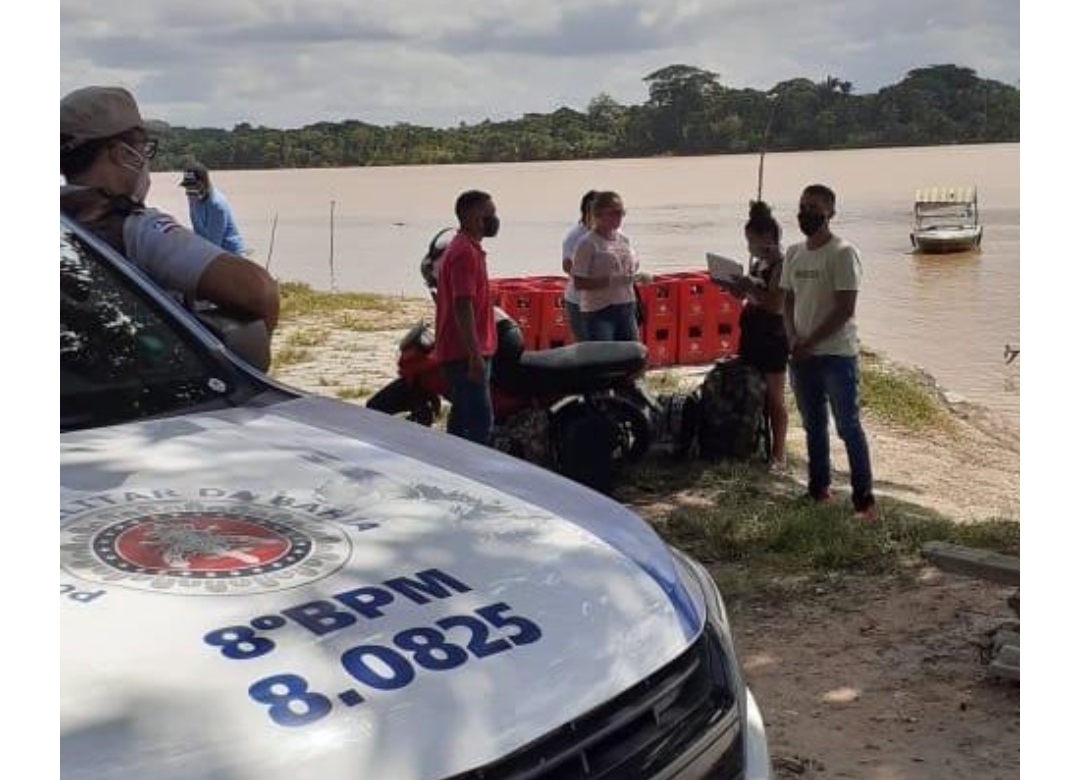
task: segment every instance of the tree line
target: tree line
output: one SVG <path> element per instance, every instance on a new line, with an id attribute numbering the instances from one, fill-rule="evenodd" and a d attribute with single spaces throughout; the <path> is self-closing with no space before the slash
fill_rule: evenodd
<path id="1" fill-rule="evenodd" d="M 1005 142 L 1019 141 L 1019 88 L 977 76 L 975 70 L 951 64 L 912 69 L 900 82 L 868 95 L 854 95 L 851 82 L 830 76 L 820 83 L 802 77 L 781 82 L 766 91 L 723 86 L 718 73 L 678 63 L 644 76 L 650 97 L 641 105 L 623 105 L 604 93 L 592 99 L 584 113 L 564 106 L 549 114 L 529 113 L 518 119 L 438 129 L 403 123 L 383 127 L 356 120 L 317 123 L 297 129 L 282 130 L 242 123 L 228 129 L 174 127 L 163 141 L 154 168 L 174 171 L 195 158 L 212 169 L 264 169 L 614 158 L 757 152 L 765 141 L 768 151 L 778 151 Z"/>

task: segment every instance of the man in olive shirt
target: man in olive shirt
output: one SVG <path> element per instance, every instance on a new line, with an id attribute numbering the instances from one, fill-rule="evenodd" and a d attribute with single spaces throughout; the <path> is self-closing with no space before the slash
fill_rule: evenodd
<path id="1" fill-rule="evenodd" d="M 829 223 L 835 212 L 835 193 L 824 185 L 815 184 L 805 188 L 799 202 L 798 223 L 807 240 L 787 249 L 780 285 L 786 291 L 784 315 L 791 352 L 791 381 L 806 434 L 810 497 L 820 502 L 831 499 L 831 474 L 828 409 L 834 414 L 837 430 L 846 447 L 851 477 L 852 499 L 857 519 L 874 520 L 878 515 L 875 499 L 868 443 L 859 416 L 859 390 L 858 338 L 854 316 L 862 275 L 861 261 L 856 247 L 830 232 Z"/>

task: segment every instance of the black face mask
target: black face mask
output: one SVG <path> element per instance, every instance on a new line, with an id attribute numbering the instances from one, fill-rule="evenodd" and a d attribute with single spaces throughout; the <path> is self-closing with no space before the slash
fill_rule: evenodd
<path id="1" fill-rule="evenodd" d="M 482 221 L 483 233 L 484 237 L 495 237 L 499 231 L 500 221 L 497 215 L 489 215 L 483 217 Z"/>
<path id="2" fill-rule="evenodd" d="M 797 216 L 798 223 L 801 231 L 805 236 L 812 236 L 823 227 L 828 218 L 823 215 L 811 212 L 799 212 Z"/>

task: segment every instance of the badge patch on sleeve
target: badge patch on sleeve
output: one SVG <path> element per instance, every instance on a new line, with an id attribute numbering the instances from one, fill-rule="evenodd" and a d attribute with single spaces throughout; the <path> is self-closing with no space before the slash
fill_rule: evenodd
<path id="1" fill-rule="evenodd" d="M 159 215 L 154 217 L 151 223 L 152 228 L 160 233 L 165 234 L 181 227 L 172 217 L 165 215 Z"/>

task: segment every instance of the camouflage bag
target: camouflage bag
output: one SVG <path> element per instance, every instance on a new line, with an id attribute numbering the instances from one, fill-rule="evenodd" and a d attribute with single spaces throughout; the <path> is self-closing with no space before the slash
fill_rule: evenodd
<path id="1" fill-rule="evenodd" d="M 718 361 L 706 376 L 698 390 L 697 415 L 697 435 L 700 457 L 709 460 L 733 460 L 746 461 L 756 458 L 766 461 L 769 456 L 769 431 L 765 412 L 766 404 L 766 383 L 761 372 L 736 358 Z"/>
<path id="2" fill-rule="evenodd" d="M 526 409 L 516 413 L 495 427 L 492 438 L 492 446 L 501 451 L 544 467 L 550 467 L 552 463 L 551 451 L 550 412 L 545 409 Z"/>

